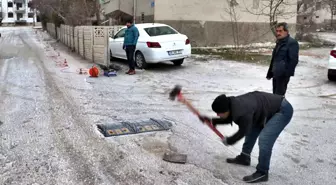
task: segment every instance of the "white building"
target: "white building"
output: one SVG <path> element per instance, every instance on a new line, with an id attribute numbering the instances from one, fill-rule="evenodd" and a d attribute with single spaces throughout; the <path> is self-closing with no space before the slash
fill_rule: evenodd
<path id="1" fill-rule="evenodd" d="M 122 24 L 126 23 L 123 21 L 134 15 L 136 23 L 145 22 L 155 22 L 168 24 L 189 37 L 193 46 L 211 46 L 233 44 L 235 41 L 234 37 L 238 40 L 240 44 L 245 44 L 255 42 L 259 42 L 274 41 L 274 36 L 270 28 L 270 23 L 269 6 L 275 7 L 275 4 L 270 4 L 271 1 L 259 0 L 156 0 L 101 0 L 101 7 L 104 14 L 107 18 L 111 18 Z M 295 36 L 296 31 L 297 9 L 297 0 L 284 0 L 282 5 L 277 9 L 283 14 L 275 17 L 278 22 L 285 21 L 289 24 L 291 36 Z M 235 12 L 234 17 L 230 12 L 230 10 Z"/>
<path id="2" fill-rule="evenodd" d="M 22 24 L 20 25 L 28 24 L 32 24 L 37 21 L 36 20 L 36 15 L 34 9 L 30 7 L 32 7 L 32 0 L 0 0 L 0 21 L 2 18 L 2 25 L 7 25 L 14 24 L 12 25 Z"/>

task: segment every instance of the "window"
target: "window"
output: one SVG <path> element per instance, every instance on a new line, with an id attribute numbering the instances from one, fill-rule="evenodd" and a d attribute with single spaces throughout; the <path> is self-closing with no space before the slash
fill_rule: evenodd
<path id="1" fill-rule="evenodd" d="M 332 7 L 332 14 L 335 15 L 336 15 L 336 7 L 335 3 Z"/>
<path id="2" fill-rule="evenodd" d="M 8 18 L 13 18 L 14 16 L 15 15 L 11 12 L 8 12 Z"/>
<path id="3" fill-rule="evenodd" d="M 145 15 L 143 11 L 141 14 L 141 22 L 144 23 L 145 19 Z"/>
<path id="4" fill-rule="evenodd" d="M 148 35 L 152 37 L 153 36 L 159 36 L 164 35 L 177 34 L 177 32 L 171 28 L 167 26 L 162 26 L 158 27 L 152 27 L 143 29 L 147 32 Z"/>
<path id="5" fill-rule="evenodd" d="M 28 1 L 28 7 L 31 8 L 33 4 L 31 0 L 29 3 Z"/>
<path id="6" fill-rule="evenodd" d="M 17 20 L 21 20 L 19 19 L 23 18 L 23 14 L 21 13 L 17 13 Z"/>
<path id="7" fill-rule="evenodd" d="M 28 13 L 28 18 L 34 18 L 34 13 Z"/>
<path id="8" fill-rule="evenodd" d="M 125 28 L 121 30 L 114 36 L 114 39 L 119 38 L 123 38 L 125 35 L 126 28 Z"/>
<path id="9" fill-rule="evenodd" d="M 253 9 L 259 9 L 260 0 L 253 0 Z"/>
<path id="10" fill-rule="evenodd" d="M 8 7 L 10 7 L 8 8 L 13 7 L 13 2 L 8 2 Z"/>

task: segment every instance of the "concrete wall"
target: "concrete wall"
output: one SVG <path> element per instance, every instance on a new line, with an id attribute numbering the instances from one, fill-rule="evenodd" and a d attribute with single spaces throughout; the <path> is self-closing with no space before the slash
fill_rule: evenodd
<path id="1" fill-rule="evenodd" d="M 49 34 L 55 38 L 59 38 L 61 42 L 80 55 L 84 58 L 95 63 L 104 65 L 108 67 L 110 60 L 109 61 L 108 43 L 108 38 L 114 35 L 122 26 L 78 26 L 74 27 L 67 25 L 62 25 L 57 29 L 53 23 L 47 23 L 47 30 Z"/>
<path id="2" fill-rule="evenodd" d="M 141 13 L 144 12 L 145 16 L 145 22 L 154 22 L 167 23 L 186 35 L 191 39 L 193 46 L 220 45 L 233 44 L 233 33 L 228 0 L 190 0 L 186 1 L 178 0 L 165 0 L 155 1 L 155 8 L 150 7 L 153 0 L 137 0 L 136 7 L 136 22 L 141 23 Z M 264 8 L 268 5 L 269 1 L 257 0 L 236 0 L 238 4 L 235 8 L 238 25 L 238 33 L 239 43 L 246 44 L 252 42 L 273 41 L 274 37 L 271 32 L 269 26 L 269 16 L 254 15 L 260 13 L 262 9 L 267 13 L 270 9 Z M 103 7 L 113 7 L 115 12 L 120 6 L 120 10 L 133 16 L 133 0 L 111 0 Z M 292 25 L 296 24 L 296 14 L 297 4 L 297 0 L 287 0 L 291 5 L 284 8 L 282 7 L 286 12 L 291 12 L 291 14 L 285 17 L 279 17 L 277 21 L 285 21 Z M 295 34 L 295 26 L 292 26 L 291 32 Z M 111 9 L 105 9 L 105 13 L 110 13 Z M 116 2 L 120 2 L 120 4 L 115 4 Z M 253 14 L 249 12 L 255 12 Z"/>
<path id="3" fill-rule="evenodd" d="M 104 10 L 105 14 L 109 14 L 111 13 L 119 10 L 132 16 L 133 16 L 134 12 L 133 9 L 134 5 L 134 1 L 132 0 L 111 0 L 104 3 L 103 2 L 102 7 Z M 144 13 L 145 21 L 143 22 L 153 22 L 154 20 L 153 16 L 154 14 L 154 9 L 155 8 L 151 7 L 151 2 L 154 0 L 136 0 L 135 10 L 136 18 L 136 22 L 141 22 L 141 17 L 142 13 Z"/>
<path id="4" fill-rule="evenodd" d="M 117 10 L 119 10 L 120 4 L 119 5 L 120 0 L 111 0 L 107 1 L 104 1 L 106 2 L 101 4 L 101 8 L 104 10 L 105 14 L 107 14 L 113 12 Z"/>
<path id="5" fill-rule="evenodd" d="M 232 24 L 229 22 L 223 22 L 205 21 L 203 24 L 198 21 L 155 21 L 157 22 L 164 23 L 169 25 L 173 27 L 182 33 L 187 35 L 191 41 L 192 47 L 199 46 L 216 46 L 231 45 L 235 44 L 233 35 Z M 244 44 L 264 42 L 271 42 L 275 41 L 275 38 L 270 30 L 269 23 L 257 23 L 241 22 L 237 24 L 239 32 L 234 34 L 238 34 L 239 43 L 237 44 Z M 290 32 L 293 37 L 295 37 L 296 25 L 294 24 L 290 24 Z"/>
<path id="6" fill-rule="evenodd" d="M 253 0 L 237 0 L 238 4 L 235 9 L 237 17 L 237 21 L 238 31 L 233 31 L 233 25 L 230 21 L 229 8 L 227 1 L 223 0 L 191 0 L 187 1 L 175 0 L 163 0 L 159 1 L 156 1 L 154 17 L 156 22 L 169 24 L 182 33 L 186 34 L 191 40 L 192 46 L 212 46 L 229 45 L 234 44 L 233 33 L 238 34 L 239 44 L 248 44 L 254 42 L 259 42 L 274 41 L 275 39 L 270 29 L 268 16 L 262 16 L 254 15 L 248 12 L 247 11 L 246 7 L 251 7 L 250 11 L 260 12 L 260 9 L 264 9 L 266 7 L 262 3 L 267 2 L 261 0 L 258 8 L 253 9 Z M 279 18 L 278 21 L 285 21 L 290 24 L 290 31 L 295 37 L 296 25 L 296 13 L 294 13 L 289 16 Z M 291 0 L 292 5 L 285 8 L 287 12 L 292 12 L 296 11 L 296 0 Z"/>
<path id="7" fill-rule="evenodd" d="M 190 0 L 186 1 L 178 0 L 162 0 L 156 1 L 155 8 L 155 20 L 187 20 L 210 21 L 228 21 L 230 20 L 228 0 Z M 238 4 L 236 7 L 236 11 L 238 16 L 238 22 L 267 22 L 269 19 L 269 17 L 265 16 L 254 15 L 246 11 L 248 10 L 259 14 L 264 8 L 264 12 L 268 12 L 267 6 L 269 1 L 265 1 L 259 0 L 259 4 L 259 8 L 253 8 L 253 3 L 258 0 L 236 0 Z M 295 12 L 290 15 L 285 17 L 279 17 L 279 21 L 286 21 L 289 23 L 296 23 L 296 18 L 297 0 L 287 0 L 292 5 L 284 7 L 285 12 Z"/>
<path id="8" fill-rule="evenodd" d="M 145 15 L 146 16 L 154 15 L 154 7 L 151 7 L 151 2 L 154 0 L 137 0 L 136 9 L 136 16 L 141 16 L 142 11 Z"/>
<path id="9" fill-rule="evenodd" d="M 133 8 L 134 4 L 133 0 L 118 0 L 120 1 L 120 5 L 119 9 L 124 12 L 131 15 L 135 14 L 133 12 Z"/>

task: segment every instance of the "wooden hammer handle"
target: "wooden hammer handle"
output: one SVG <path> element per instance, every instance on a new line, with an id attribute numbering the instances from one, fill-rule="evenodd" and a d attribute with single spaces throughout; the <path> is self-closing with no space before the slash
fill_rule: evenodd
<path id="1" fill-rule="evenodd" d="M 193 113 L 199 117 L 201 116 L 199 112 L 196 108 L 194 108 L 190 102 L 185 99 L 181 93 L 179 93 L 178 96 L 178 100 L 179 100 L 189 108 Z M 220 137 L 223 141 L 224 137 L 215 127 L 214 127 L 212 123 L 206 120 L 205 123 Z"/>

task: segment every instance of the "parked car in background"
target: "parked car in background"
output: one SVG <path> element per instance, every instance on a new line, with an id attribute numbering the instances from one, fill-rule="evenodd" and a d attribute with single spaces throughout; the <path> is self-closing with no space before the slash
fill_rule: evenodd
<path id="1" fill-rule="evenodd" d="M 331 81 L 336 81 L 336 46 L 334 49 L 330 51 L 330 54 L 328 68 L 328 79 Z"/>
<path id="2" fill-rule="evenodd" d="M 136 48 L 135 55 L 135 60 L 137 67 L 143 69 L 147 67 L 148 63 L 157 63 L 167 61 L 171 61 L 175 65 L 182 65 L 184 59 L 191 56 L 191 46 L 190 41 L 186 35 L 180 33 L 170 26 L 165 24 L 153 23 L 144 23 L 135 25 L 138 29 L 140 34 Z M 127 59 L 126 53 L 123 49 L 123 43 L 124 39 L 125 31 L 128 28 L 125 26 L 116 33 L 113 38 L 109 38 L 109 44 L 110 54 L 111 58 Z"/>

